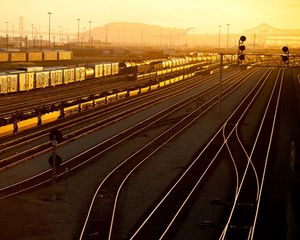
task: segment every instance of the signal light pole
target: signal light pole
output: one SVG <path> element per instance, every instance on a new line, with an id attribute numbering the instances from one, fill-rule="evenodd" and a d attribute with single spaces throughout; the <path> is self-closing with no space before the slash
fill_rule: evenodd
<path id="1" fill-rule="evenodd" d="M 50 36 L 50 19 L 51 21 L 50 17 L 52 13 L 50 12 L 48 12 L 49 18 L 49 48 L 51 46 L 50 41 L 51 41 Z"/>
<path id="2" fill-rule="evenodd" d="M 241 64 L 239 63 L 245 60 L 245 54 L 243 53 L 246 48 L 243 44 L 244 41 L 246 41 L 246 37 L 245 36 L 241 36 L 239 40 L 238 48 L 238 52 L 237 65 Z"/>
<path id="3" fill-rule="evenodd" d="M 281 55 L 283 63 L 285 64 L 287 61 L 287 67 L 289 67 L 289 50 L 287 46 L 283 46 L 285 47 L 282 47 L 282 51 L 285 53 Z"/>

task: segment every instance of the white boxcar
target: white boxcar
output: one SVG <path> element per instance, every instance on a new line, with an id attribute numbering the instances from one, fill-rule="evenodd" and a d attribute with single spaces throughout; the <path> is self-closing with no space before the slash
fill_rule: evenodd
<path id="1" fill-rule="evenodd" d="M 18 72 L 19 80 L 19 91 L 26 91 L 30 90 L 34 88 L 34 72 L 20 72 L 19 74 Z"/>
<path id="2" fill-rule="evenodd" d="M 110 63 L 104 63 L 104 69 L 103 74 L 104 76 L 108 76 L 112 74 L 111 70 L 112 64 Z"/>
<path id="3" fill-rule="evenodd" d="M 38 88 L 44 88 L 49 86 L 50 84 L 50 71 L 38 71 L 40 72 L 35 72 L 35 87 Z"/>
<path id="4" fill-rule="evenodd" d="M 119 63 L 112 63 L 111 70 L 111 74 L 113 75 L 117 75 L 119 72 Z"/>
<path id="5" fill-rule="evenodd" d="M 103 76 L 103 64 L 101 63 L 97 64 L 94 65 L 95 78 L 98 78 Z"/>
<path id="6" fill-rule="evenodd" d="M 51 68 L 47 70 L 51 71 L 50 72 L 50 85 L 53 86 L 59 85 L 63 84 L 63 69 Z"/>
<path id="7" fill-rule="evenodd" d="M 67 69 L 63 69 L 63 80 L 64 84 L 68 84 L 69 83 L 74 82 L 75 78 L 75 69 L 73 68 L 65 68 Z"/>
<path id="8" fill-rule="evenodd" d="M 80 81 L 85 80 L 85 67 L 76 67 L 75 70 L 75 81 Z"/>
<path id="9" fill-rule="evenodd" d="M 8 93 L 7 92 L 7 75 L 2 73 L 0 75 L 0 94 Z"/>
<path id="10" fill-rule="evenodd" d="M 18 75 L 16 74 L 2 74 L 4 75 L 0 75 L 0 93 L 4 94 L 6 93 L 17 92 L 18 90 Z"/>
<path id="11" fill-rule="evenodd" d="M 7 77 L 6 74 L 2 73 L 0 73 L 0 95 L 2 93 L 6 93 L 6 89 L 4 92 L 4 86 L 5 86 L 7 81 Z"/>

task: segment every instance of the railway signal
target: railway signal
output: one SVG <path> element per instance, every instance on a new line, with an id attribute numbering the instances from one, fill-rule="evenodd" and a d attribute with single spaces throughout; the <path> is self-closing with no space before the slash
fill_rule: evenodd
<path id="1" fill-rule="evenodd" d="M 283 63 L 285 64 L 287 62 L 288 65 L 289 55 L 289 50 L 287 46 L 283 46 L 285 47 L 282 47 L 283 54 L 281 55 Z"/>
<path id="2" fill-rule="evenodd" d="M 56 200 L 55 186 L 56 180 L 56 171 L 62 162 L 62 160 L 60 156 L 56 154 L 56 151 L 57 143 L 61 141 L 62 139 L 62 133 L 61 131 L 57 129 L 54 129 L 50 131 L 49 136 L 50 141 L 52 141 L 52 143 L 53 149 L 52 154 L 49 158 L 48 161 L 52 168 L 52 183 L 51 200 L 54 201 Z"/>
<path id="3" fill-rule="evenodd" d="M 238 64 L 243 61 L 245 60 L 245 54 L 242 52 L 244 52 L 246 48 L 243 44 L 245 40 L 246 42 L 246 38 L 245 36 L 241 36 L 239 40 L 238 49 Z"/>

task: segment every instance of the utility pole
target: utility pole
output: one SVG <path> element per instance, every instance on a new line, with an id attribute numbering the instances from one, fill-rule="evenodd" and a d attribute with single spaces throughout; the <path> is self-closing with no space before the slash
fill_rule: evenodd
<path id="1" fill-rule="evenodd" d="M 80 38 L 79 34 L 80 24 L 80 19 L 79 18 L 77 19 L 78 23 L 78 46 L 80 46 L 80 39 L 79 36 Z"/>
<path id="2" fill-rule="evenodd" d="M 106 47 L 107 49 L 108 41 L 108 33 L 107 24 L 105 27 L 105 37 Z"/>
<path id="3" fill-rule="evenodd" d="M 53 36 L 53 46 L 55 52 L 55 36 Z"/>
<path id="4" fill-rule="evenodd" d="M 51 17 L 50 17 L 52 13 L 50 12 L 48 12 L 49 18 L 49 36 L 48 41 L 49 39 L 49 46 L 51 46 L 50 42 L 51 42 L 50 35 L 50 31 L 51 27 L 50 29 L 51 25 L 50 26 L 51 22 Z"/>
<path id="5" fill-rule="evenodd" d="M 91 46 L 91 25 L 92 21 L 89 21 L 89 40 Z"/>
<path id="6" fill-rule="evenodd" d="M 220 69 L 219 84 L 219 105 L 218 103 L 219 107 L 219 112 L 221 112 L 221 101 L 222 85 L 222 78 L 223 62 L 223 53 L 221 53 L 220 56 Z"/>
<path id="7" fill-rule="evenodd" d="M 227 50 L 229 47 L 229 25 L 231 24 L 227 24 Z"/>
<path id="8" fill-rule="evenodd" d="M 8 41 L 9 43 L 8 36 L 8 22 L 6 22 L 6 47 L 8 52 Z"/>
<path id="9" fill-rule="evenodd" d="M 40 35 L 40 49 L 42 52 L 42 35 Z"/>
<path id="10" fill-rule="evenodd" d="M 220 49 L 220 40 L 221 30 L 221 26 L 223 25 L 219 25 L 219 51 Z"/>

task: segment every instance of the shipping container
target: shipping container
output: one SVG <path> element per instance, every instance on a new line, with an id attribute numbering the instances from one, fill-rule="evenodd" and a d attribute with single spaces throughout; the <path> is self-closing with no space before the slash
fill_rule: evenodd
<path id="1" fill-rule="evenodd" d="M 28 52 L 27 55 L 27 60 L 30 61 L 41 61 L 43 60 L 43 56 L 42 52 Z"/>
<path id="2" fill-rule="evenodd" d="M 149 87 L 143 87 L 145 88 L 141 88 L 140 91 L 142 93 L 148 92 L 149 91 Z"/>
<path id="3" fill-rule="evenodd" d="M 165 82 L 163 81 L 161 82 L 159 82 L 159 87 L 161 87 L 165 86 Z"/>
<path id="4" fill-rule="evenodd" d="M 151 85 L 150 88 L 150 90 L 154 90 L 158 88 L 159 86 L 159 84 L 154 84 L 156 85 Z"/>
<path id="5" fill-rule="evenodd" d="M 0 52 L 0 62 L 9 62 L 9 53 L 7 52 Z"/>
<path id="6" fill-rule="evenodd" d="M 50 71 L 41 71 L 39 72 L 35 72 L 35 87 L 38 88 L 44 88 L 50 86 Z"/>
<path id="7" fill-rule="evenodd" d="M 90 101 L 86 101 L 88 102 L 81 103 L 81 110 L 87 110 L 93 108 L 94 101 L 92 100 Z"/>
<path id="8" fill-rule="evenodd" d="M 43 124 L 44 124 L 55 121 L 59 118 L 60 114 L 60 111 L 53 111 L 55 112 L 48 113 L 41 116 L 42 125 Z"/>
<path id="9" fill-rule="evenodd" d="M 72 58 L 72 51 L 59 51 L 58 54 L 58 60 L 71 60 Z"/>
<path id="10" fill-rule="evenodd" d="M 103 68 L 103 74 L 104 76 L 108 76 L 112 74 L 112 64 L 110 63 L 104 63 Z"/>
<path id="11" fill-rule="evenodd" d="M 117 94 L 111 94 L 113 95 L 108 95 L 106 98 L 107 103 L 115 102 L 117 99 Z"/>
<path id="12" fill-rule="evenodd" d="M 46 61 L 56 61 L 57 59 L 57 54 L 58 56 L 57 52 L 53 51 L 47 51 L 43 52 L 43 60 Z"/>
<path id="13" fill-rule="evenodd" d="M 85 67 L 76 67 L 75 70 L 75 81 L 80 81 L 85 80 Z"/>
<path id="14" fill-rule="evenodd" d="M 95 107 L 99 107 L 106 104 L 106 97 L 102 97 L 102 98 L 95 99 Z"/>
<path id="15" fill-rule="evenodd" d="M 134 96 L 139 94 L 140 90 L 139 89 L 137 90 L 133 90 L 129 91 L 129 96 Z"/>
<path id="16" fill-rule="evenodd" d="M 73 106 L 67 107 L 64 108 L 64 112 L 65 116 L 67 116 L 77 113 L 79 110 L 79 106 L 78 104 Z"/>
<path id="17" fill-rule="evenodd" d="M 0 127 L 0 137 L 6 136 L 12 134 L 14 130 L 14 125 L 12 124 L 8 124 L 10 125 L 7 125 Z"/>
<path id="18" fill-rule="evenodd" d="M 26 52 L 11 52 L 10 55 L 10 61 L 13 62 L 23 62 L 27 61 L 27 59 Z"/>
<path id="19" fill-rule="evenodd" d="M 127 95 L 127 91 L 124 91 L 117 93 L 117 97 L 118 99 L 122 99 L 126 98 Z"/>
<path id="20" fill-rule="evenodd" d="M 63 69 L 63 83 L 66 84 L 73 82 L 74 82 L 75 78 L 75 72 L 74 68 L 65 68 L 67 69 Z"/>
<path id="21" fill-rule="evenodd" d="M 35 118 L 31 118 L 26 120 L 21 121 L 17 123 L 18 127 L 18 131 L 21 131 L 32 128 L 38 125 L 38 119 L 37 117 L 33 117 Z"/>

